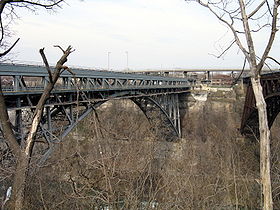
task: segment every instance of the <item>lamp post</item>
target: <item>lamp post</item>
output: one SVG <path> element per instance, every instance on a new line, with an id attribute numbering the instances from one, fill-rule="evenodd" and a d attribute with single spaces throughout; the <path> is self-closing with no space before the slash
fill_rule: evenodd
<path id="1" fill-rule="evenodd" d="M 127 66 L 127 70 L 129 70 L 128 63 L 128 51 L 125 51 L 126 55 Z"/>
<path id="2" fill-rule="evenodd" d="M 108 52 L 108 71 L 110 71 L 110 56 L 111 52 Z"/>

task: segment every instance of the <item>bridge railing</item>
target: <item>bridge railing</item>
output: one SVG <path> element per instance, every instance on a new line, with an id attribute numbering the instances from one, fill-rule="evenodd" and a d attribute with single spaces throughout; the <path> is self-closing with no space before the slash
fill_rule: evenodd
<path id="1" fill-rule="evenodd" d="M 53 91 L 70 92 L 79 90 L 88 91 L 112 90 L 147 89 L 183 88 L 190 88 L 195 86 L 196 80 L 188 78 L 177 78 L 158 76 L 116 72 L 109 72 L 88 70 L 72 69 L 74 74 L 64 71 L 61 75 L 55 86 Z M 36 66 L 27 66 L 0 64 L 0 76 L 6 80 L 6 86 L 2 81 L 2 86 L 4 94 L 12 95 L 13 94 L 23 94 L 27 93 L 29 94 L 42 92 L 44 88 L 47 84 L 49 79 L 48 74 L 44 67 Z"/>
<path id="2" fill-rule="evenodd" d="M 100 86 L 71 86 L 63 85 L 55 86 L 52 92 L 75 92 L 79 90 L 80 91 L 96 91 L 117 90 L 125 90 L 129 89 L 133 90 L 138 89 L 160 89 L 177 88 L 181 88 L 188 87 L 188 84 L 187 86 L 183 83 L 184 84 L 169 85 L 165 85 L 161 84 L 157 85 L 133 85 L 113 86 L 108 85 Z M 12 87 L 3 87 L 2 90 L 5 96 L 6 95 L 15 94 L 36 93 L 42 93 L 44 90 L 44 86 L 28 87 L 20 87 L 15 89 L 13 85 Z"/>

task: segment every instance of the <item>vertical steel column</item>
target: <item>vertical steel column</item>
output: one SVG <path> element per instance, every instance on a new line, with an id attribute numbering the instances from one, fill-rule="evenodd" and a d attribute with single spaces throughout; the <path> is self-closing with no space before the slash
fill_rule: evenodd
<path id="1" fill-rule="evenodd" d="M 164 96 L 160 96 L 165 98 L 164 99 L 163 101 L 167 100 L 166 101 L 166 106 L 163 104 L 161 104 L 161 105 L 167 113 L 170 119 L 178 133 L 179 137 L 181 137 L 181 127 L 180 116 L 179 103 L 179 99 L 178 94 L 173 93 L 175 94 L 171 94 Z"/>
<path id="2" fill-rule="evenodd" d="M 181 123 L 180 119 L 181 121 L 180 115 L 179 100 L 179 94 L 175 94 L 176 111 L 177 126 L 179 137 L 181 137 Z"/>
<path id="3" fill-rule="evenodd" d="M 172 104 L 171 106 L 172 102 L 172 99 L 170 93 L 168 96 L 168 114 L 170 119 L 172 119 Z"/>
<path id="4" fill-rule="evenodd" d="M 72 121 L 74 121 L 73 106 L 74 106 L 71 102 L 69 109 L 69 113 L 71 120 L 71 124 L 75 123 Z M 72 102 L 73 102 L 73 96 L 71 93 L 69 96 L 69 101 Z"/>
<path id="5" fill-rule="evenodd" d="M 49 81 L 49 77 L 46 77 L 46 76 L 42 78 L 43 80 L 44 89 L 46 87 Z"/>
<path id="6" fill-rule="evenodd" d="M 90 85 L 89 78 L 85 78 L 86 82 L 86 88 L 89 89 L 90 87 Z"/>
<path id="7" fill-rule="evenodd" d="M 167 110 L 167 106 L 168 102 L 167 95 L 165 95 L 161 96 L 165 99 L 163 101 L 164 105 L 163 106 L 165 110 Z"/>
<path id="8" fill-rule="evenodd" d="M 19 76 L 15 76 L 13 77 L 14 79 L 14 91 L 19 91 L 19 86 L 20 88 L 19 81 L 20 77 Z"/>
<path id="9" fill-rule="evenodd" d="M 177 113 L 175 103 L 176 103 L 175 99 L 175 95 L 177 94 L 173 94 L 171 95 L 172 101 L 172 119 L 175 127 L 178 131 L 177 119 L 176 121 L 177 116 L 176 115 Z"/>
<path id="10" fill-rule="evenodd" d="M 67 77 L 66 81 L 67 85 L 67 88 L 70 89 L 71 87 L 71 77 Z"/>
<path id="11" fill-rule="evenodd" d="M 210 71 L 207 71 L 206 74 L 206 80 L 210 80 Z"/>
<path id="12" fill-rule="evenodd" d="M 47 121 L 47 128 L 50 133 L 49 134 L 49 139 L 51 142 L 52 138 L 52 133 L 53 129 L 52 129 L 51 114 L 50 107 L 48 106 L 46 107 Z"/>
<path id="13" fill-rule="evenodd" d="M 19 138 L 21 142 L 23 140 L 22 129 L 22 110 L 20 109 L 18 110 L 17 108 L 16 112 L 15 121 L 15 125 L 16 131 L 18 134 L 18 140 Z M 17 97 L 16 101 L 16 105 L 18 109 L 19 108 L 21 107 L 21 101 L 20 97 Z"/>

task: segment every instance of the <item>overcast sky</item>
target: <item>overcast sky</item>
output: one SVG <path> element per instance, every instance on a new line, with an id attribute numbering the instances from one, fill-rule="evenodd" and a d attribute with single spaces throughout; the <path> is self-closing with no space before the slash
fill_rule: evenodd
<path id="1" fill-rule="evenodd" d="M 65 47 L 72 45 L 76 50 L 69 58 L 68 64 L 77 66 L 103 68 L 108 68 L 108 52 L 110 52 L 110 68 L 118 70 L 127 68 L 127 53 L 129 69 L 143 69 L 192 68 L 241 68 L 243 63 L 243 54 L 235 47 L 223 57 L 219 59 L 211 54 L 219 54 L 220 50 L 227 44 L 230 37 L 226 27 L 219 23 L 216 18 L 205 9 L 194 3 L 187 3 L 183 0 L 86 0 L 82 1 L 74 0 L 68 0 L 68 5 L 64 4 L 62 9 L 57 9 L 57 13 L 49 13 L 44 10 L 40 10 L 35 14 L 29 11 L 19 11 L 20 18 L 13 27 L 17 37 L 21 38 L 20 42 L 13 51 L 15 60 L 27 62 L 40 62 L 39 48 L 46 47 L 45 51 L 51 63 L 55 63 L 61 54 L 57 49 L 51 46 L 58 44 Z M 262 43 L 263 39 L 260 35 L 258 42 Z M 279 49 L 279 40 L 274 48 Z"/>

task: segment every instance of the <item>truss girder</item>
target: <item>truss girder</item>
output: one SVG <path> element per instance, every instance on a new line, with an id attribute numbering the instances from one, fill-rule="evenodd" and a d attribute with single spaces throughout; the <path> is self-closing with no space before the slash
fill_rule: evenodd
<path id="1" fill-rule="evenodd" d="M 44 110 L 43 117 L 38 130 L 37 137 L 45 139 L 46 147 L 44 152 L 43 159 L 47 158 L 54 148 L 56 143 L 60 142 L 74 128 L 95 109 L 103 103 L 109 100 L 123 98 L 130 99 L 137 104 L 147 117 L 157 132 L 164 136 L 167 140 L 172 141 L 175 136 L 181 137 L 181 129 L 179 103 L 179 94 L 187 92 L 195 85 L 195 81 L 190 79 L 176 78 L 135 74 L 129 74 L 113 72 L 74 69 L 75 76 L 67 72 L 63 72 L 45 105 Z M 35 106 L 38 102 L 42 92 L 48 81 L 48 73 L 43 67 L 17 66 L 6 66 L 0 63 L 0 73 L 3 91 L 8 109 L 13 120 L 13 126 L 19 143 L 24 141 L 31 123 Z M 12 83 L 3 83 L 3 77 L 12 79 Z"/>
<path id="2" fill-rule="evenodd" d="M 143 74 L 138 74 L 115 72 L 91 70 L 79 69 L 71 69 L 74 75 L 65 70 L 60 76 L 53 91 L 54 93 L 69 92 L 74 92 L 78 89 L 82 91 L 96 91 L 94 92 L 110 90 L 127 90 L 134 89 L 132 90 L 155 89 L 164 89 L 176 87 L 189 88 L 193 87 L 195 84 L 195 79 L 179 78 L 147 75 Z M 48 81 L 48 73 L 44 67 L 38 66 L 10 65 L 12 64 L 0 64 L 0 76 L 4 77 L 8 82 L 2 85 L 4 95 L 23 95 L 27 94 L 31 95 L 43 93 L 42 92 Z"/>
<path id="3" fill-rule="evenodd" d="M 136 91 L 119 91 L 107 93 L 103 93 L 103 98 L 98 98 L 99 95 L 92 95 L 89 93 L 84 92 L 77 95 L 73 95 L 72 97 L 60 95 L 54 95 L 54 97 L 48 100 L 44 110 L 43 117 L 38 131 L 37 138 L 44 138 L 48 146 L 45 151 L 41 162 L 47 159 L 52 152 L 56 143 L 58 143 L 72 131 L 78 124 L 82 120 L 90 114 L 95 109 L 108 100 L 121 98 L 130 99 L 142 110 L 150 122 L 159 137 L 160 136 L 169 141 L 173 141 L 177 137 L 181 137 L 180 111 L 179 108 L 179 93 L 182 90 L 178 89 L 173 93 L 166 94 L 164 91 L 155 91 L 148 93 Z M 15 130 L 19 138 L 19 142 L 23 140 L 27 135 L 27 129 L 30 125 L 32 117 L 32 103 L 28 108 L 24 107 L 13 110 L 15 113 Z M 30 118 L 24 124 L 22 118 L 27 119 L 27 114 Z M 79 96 L 78 100 L 72 100 Z M 85 98 L 81 97 L 85 94 Z"/>
<path id="4" fill-rule="evenodd" d="M 261 81 L 264 96 L 267 106 L 267 110 L 268 124 L 271 129 L 273 123 L 277 116 L 280 111 L 280 72 L 274 73 L 263 75 L 262 74 Z M 248 81 L 248 85 L 245 100 L 242 118 L 241 123 L 241 128 L 240 130 L 242 134 L 254 134 L 255 136 L 259 136 L 259 131 L 258 112 L 256 107 L 256 103 L 252 87 L 251 82 Z"/>

